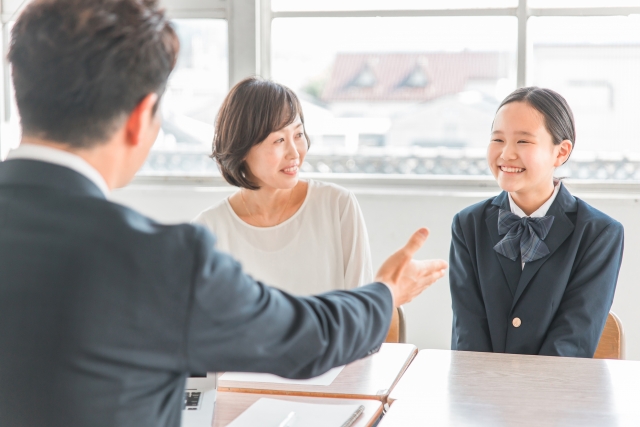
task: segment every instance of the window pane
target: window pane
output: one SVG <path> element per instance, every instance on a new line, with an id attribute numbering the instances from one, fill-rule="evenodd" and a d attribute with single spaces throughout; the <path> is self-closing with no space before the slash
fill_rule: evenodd
<path id="1" fill-rule="evenodd" d="M 308 11 L 313 10 L 317 11 L 340 10 L 372 10 L 413 9 L 417 10 L 434 9 L 488 8 L 516 7 L 519 0 L 397 0 L 393 1 L 385 0 L 306 0 L 302 1 L 298 0 L 272 0 L 272 10 L 277 11 Z"/>
<path id="2" fill-rule="evenodd" d="M 2 101 L 5 102 L 5 107 L 4 116 L 0 122 L 0 160 L 4 160 L 9 151 L 19 145 L 21 137 L 20 119 L 16 104 L 14 87 L 10 75 L 6 75 L 9 84 L 8 93 L 4 93 L 5 99 Z M 5 37 L 10 34 L 15 21 L 11 21 L 3 25 Z M 10 67 L 5 64 L 5 73 L 10 73 Z"/>
<path id="3" fill-rule="evenodd" d="M 562 175 L 577 178 L 604 179 L 640 179 L 640 143 L 635 124 L 640 116 L 640 34 L 637 29 L 640 24 L 640 17 L 548 17 L 529 19 L 529 34 L 533 44 L 530 82 L 535 85 L 554 89 L 564 96 L 574 111 L 577 130 L 576 150 L 562 171 Z"/>
<path id="4" fill-rule="evenodd" d="M 215 164 L 208 156 L 213 138 L 215 117 L 222 101 L 228 91 L 228 57 L 227 24 L 226 20 L 212 19 L 178 19 L 172 21 L 179 37 L 181 45 L 179 57 L 176 67 L 171 76 L 161 104 L 163 119 L 162 129 L 147 161 L 139 173 L 143 175 L 210 175 L 218 172 Z"/>
<path id="5" fill-rule="evenodd" d="M 577 8 L 600 7 L 636 7 L 640 6 L 640 0 L 565 0 L 528 0 L 528 6 L 532 8 Z"/>
<path id="6" fill-rule="evenodd" d="M 274 20 L 272 28 L 272 74 L 274 79 L 291 87 L 300 95 L 305 115 L 306 127 L 312 141 L 311 150 L 303 167 L 310 172 L 348 172 L 470 174 L 488 173 L 484 156 L 491 123 L 499 101 L 516 87 L 516 19 L 511 17 L 417 17 L 413 18 L 283 18 Z M 292 34 L 318 34 L 313 37 L 292 37 Z"/>

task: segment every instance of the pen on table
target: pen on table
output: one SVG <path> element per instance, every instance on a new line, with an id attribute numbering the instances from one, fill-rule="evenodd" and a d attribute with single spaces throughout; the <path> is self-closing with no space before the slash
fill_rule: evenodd
<path id="1" fill-rule="evenodd" d="M 364 411 L 365 408 L 364 405 L 360 405 L 348 419 L 343 423 L 341 427 L 349 427 L 353 425 L 353 424 Z"/>
<path id="2" fill-rule="evenodd" d="M 279 424 L 278 423 L 278 427 L 292 427 L 296 417 L 295 412 L 290 412 L 284 420 Z"/>

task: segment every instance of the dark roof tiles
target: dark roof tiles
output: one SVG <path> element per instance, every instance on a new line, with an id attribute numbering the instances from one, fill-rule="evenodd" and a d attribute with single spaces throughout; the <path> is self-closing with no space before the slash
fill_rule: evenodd
<path id="1" fill-rule="evenodd" d="M 322 92 L 321 99 L 326 102 L 353 101 L 428 101 L 444 95 L 457 93 L 463 90 L 468 80 L 477 79 L 488 79 L 495 80 L 507 76 L 508 54 L 495 52 L 463 52 L 445 53 L 338 53 L 328 80 Z M 362 81 L 368 81 L 368 85 L 358 84 Z M 373 75 L 373 84 L 370 83 Z"/>

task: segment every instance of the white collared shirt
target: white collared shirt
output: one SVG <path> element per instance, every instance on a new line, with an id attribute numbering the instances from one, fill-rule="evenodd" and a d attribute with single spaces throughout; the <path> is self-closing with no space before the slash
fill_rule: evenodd
<path id="1" fill-rule="evenodd" d="M 7 156 L 6 160 L 19 159 L 35 160 L 49 163 L 65 167 L 74 170 L 87 178 L 95 184 L 103 193 L 108 198 L 110 191 L 102 175 L 91 165 L 79 156 L 66 151 L 61 150 L 41 145 L 22 143 L 17 148 L 10 151 Z"/>
<path id="2" fill-rule="evenodd" d="M 542 217 L 546 215 L 550 207 L 553 203 L 560 189 L 561 185 L 559 179 L 555 184 L 554 192 L 552 193 L 551 197 L 534 212 L 530 215 L 526 215 L 522 209 L 515 203 L 510 193 L 508 193 L 508 196 L 511 212 L 521 218 L 528 217 L 537 218 Z M 524 268 L 525 262 L 522 263 L 522 268 Z"/>

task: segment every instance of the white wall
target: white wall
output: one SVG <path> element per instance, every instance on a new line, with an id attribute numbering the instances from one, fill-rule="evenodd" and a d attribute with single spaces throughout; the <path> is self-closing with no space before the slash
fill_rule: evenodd
<path id="1" fill-rule="evenodd" d="M 403 188 L 386 188 L 371 184 L 351 184 L 344 179 L 340 183 L 355 191 L 360 204 L 368 227 L 374 266 L 378 266 L 388 254 L 403 244 L 412 231 L 421 226 L 428 226 L 432 233 L 426 245 L 419 253 L 419 257 L 448 259 L 451 220 L 454 214 L 469 205 L 497 193 L 497 189 L 484 181 L 464 188 L 439 188 L 431 189 L 423 185 Z M 635 185 L 625 193 L 603 191 L 587 193 L 577 185 L 573 193 L 620 221 L 625 226 L 625 254 L 613 308 L 622 320 L 625 329 L 628 359 L 640 360 L 640 312 L 637 308 L 640 298 L 640 205 L 640 196 Z M 162 222 L 188 221 L 199 212 L 234 191 L 228 187 L 216 187 L 136 184 L 114 193 L 114 200 L 134 208 Z M 421 348 L 450 348 L 451 304 L 447 280 L 443 279 L 406 307 L 408 318 L 408 340 Z"/>

